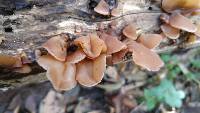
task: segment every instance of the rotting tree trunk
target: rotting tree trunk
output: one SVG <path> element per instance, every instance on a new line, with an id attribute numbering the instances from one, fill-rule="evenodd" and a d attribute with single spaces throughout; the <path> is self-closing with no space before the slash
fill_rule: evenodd
<path id="1" fill-rule="evenodd" d="M 40 48 L 40 45 L 52 36 L 57 34 L 64 33 L 76 34 L 77 29 L 82 33 L 86 33 L 91 32 L 98 30 L 99 23 L 103 23 L 106 28 L 111 21 L 116 20 L 118 21 L 118 32 L 127 24 L 133 21 L 141 31 L 145 33 L 154 32 L 159 32 L 160 26 L 159 28 L 160 22 L 159 17 L 163 12 L 160 7 L 160 1 L 148 0 L 111 0 L 116 2 L 120 10 L 121 16 L 117 17 L 103 17 L 95 13 L 91 10 L 92 4 L 100 0 L 0 0 L 0 36 L 6 39 L 4 42 L 0 44 L 0 54 L 16 55 L 23 51 L 28 55 L 33 62 L 35 61 L 34 53 L 35 49 Z M 17 87 L 25 84 L 38 82 L 45 81 L 46 79 L 45 73 L 40 73 L 44 71 L 37 64 L 33 63 L 32 66 L 33 72 L 26 74 L 20 74 L 11 72 L 6 69 L 0 69 L 0 87 Z M 159 47 L 154 50 L 158 52 L 163 52 L 177 49 L 178 48 L 194 47 L 200 45 L 200 41 L 197 40 L 195 43 L 189 44 L 185 43 L 184 40 L 180 42 L 173 45 L 169 44 L 163 44 Z M 198 16 L 192 18 L 195 21 L 199 21 L 200 17 Z"/>

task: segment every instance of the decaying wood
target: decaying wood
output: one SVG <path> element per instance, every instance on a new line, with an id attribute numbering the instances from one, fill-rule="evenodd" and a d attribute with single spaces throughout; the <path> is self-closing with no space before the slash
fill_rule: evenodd
<path id="1" fill-rule="evenodd" d="M 24 52 L 29 56 L 30 60 L 35 61 L 34 52 L 36 49 L 40 48 L 41 44 L 43 43 L 52 36 L 62 33 L 67 33 L 72 35 L 76 35 L 78 30 L 82 33 L 86 33 L 91 32 L 98 30 L 98 26 L 101 22 L 105 28 L 113 21 L 118 21 L 117 27 L 117 31 L 120 32 L 123 27 L 129 23 L 134 22 L 140 30 L 140 31 L 144 33 L 148 32 L 159 32 L 159 28 L 160 22 L 159 18 L 160 14 L 164 13 L 160 7 L 160 1 L 154 2 L 150 0 L 113 0 L 117 1 L 118 7 L 120 11 L 121 16 L 117 17 L 104 17 L 97 14 L 92 10 L 90 5 L 94 2 L 99 0 L 15 0 L 5 0 L 8 2 L 0 1 L 0 35 L 6 38 L 0 45 L 0 54 L 4 54 L 15 55 Z M 38 67 L 33 68 L 33 72 L 30 74 L 21 75 L 0 69 L 2 74 L 0 74 L 0 85 L 1 83 L 3 88 L 6 85 L 18 87 L 20 85 L 46 80 L 44 73 L 35 75 L 37 73 Z M 189 44 L 182 42 L 177 43 L 173 45 L 163 44 L 154 51 L 163 52 L 179 48 L 199 46 L 200 45 L 200 41 L 196 41 L 196 42 Z M 200 16 L 195 16 L 197 17 L 193 17 L 194 22 L 200 20 Z M 42 72 L 41 67 L 38 71 Z"/>

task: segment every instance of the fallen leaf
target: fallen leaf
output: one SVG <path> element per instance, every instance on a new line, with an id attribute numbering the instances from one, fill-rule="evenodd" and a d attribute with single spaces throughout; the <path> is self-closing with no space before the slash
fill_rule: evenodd
<path id="1" fill-rule="evenodd" d="M 63 95 L 60 94 L 55 92 L 56 91 L 50 90 L 47 95 L 44 99 L 40 104 L 39 111 L 39 113 L 65 113 L 65 108 L 66 110 L 65 106 L 66 108 L 66 102 L 65 104 Z"/>

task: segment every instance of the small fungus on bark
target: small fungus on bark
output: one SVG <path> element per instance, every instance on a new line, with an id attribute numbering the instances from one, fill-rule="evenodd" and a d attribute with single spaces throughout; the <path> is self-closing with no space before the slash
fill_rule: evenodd
<path id="1" fill-rule="evenodd" d="M 150 49 L 152 49 L 156 47 L 160 44 L 163 39 L 163 37 L 161 35 L 157 34 L 141 34 L 138 39 L 137 42 L 141 43 L 141 44 Z"/>
<path id="2" fill-rule="evenodd" d="M 131 40 L 136 40 L 137 39 L 136 26 L 134 24 L 130 24 L 126 26 L 123 30 L 123 34 L 128 38 L 133 39 Z"/>
<path id="3" fill-rule="evenodd" d="M 105 1 L 106 0 L 101 0 L 98 4 L 94 9 L 94 11 L 100 14 L 105 15 L 110 15 L 109 3 L 108 5 Z"/>
<path id="4" fill-rule="evenodd" d="M 132 56 L 134 63 L 148 70 L 149 71 L 156 71 L 160 70 L 160 69 L 164 64 L 160 57 L 159 56 L 159 55 L 152 51 L 148 48 L 141 44 L 136 42 L 137 41 L 131 41 L 127 44 L 129 51 L 133 52 L 132 53 Z"/>
<path id="5" fill-rule="evenodd" d="M 179 38 L 180 34 L 180 30 L 171 26 L 168 24 L 163 24 L 162 26 L 161 24 L 161 29 L 165 36 L 166 36 L 171 39 L 175 39 Z"/>
<path id="6" fill-rule="evenodd" d="M 180 13 L 175 12 L 170 16 L 169 23 L 170 25 L 175 28 L 183 30 L 188 32 L 192 32 L 193 33 L 197 31 L 197 28 L 190 19 L 187 18 L 180 14 Z"/>

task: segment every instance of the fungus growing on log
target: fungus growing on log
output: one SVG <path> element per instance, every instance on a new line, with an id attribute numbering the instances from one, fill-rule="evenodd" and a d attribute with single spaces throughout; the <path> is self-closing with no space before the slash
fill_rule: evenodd
<path id="1" fill-rule="evenodd" d="M 150 49 L 152 49 L 156 47 L 160 44 L 163 39 L 161 35 L 157 34 L 141 34 L 138 39 L 137 42 L 141 43 L 141 44 Z"/>
<path id="2" fill-rule="evenodd" d="M 75 44 L 80 46 L 83 50 L 87 56 L 88 58 L 92 59 L 97 57 L 102 53 L 106 52 L 107 50 L 106 44 L 105 44 L 103 40 L 98 37 L 97 34 L 88 34 L 87 36 L 83 36 L 79 38 L 74 40 L 74 42 Z"/>
<path id="3" fill-rule="evenodd" d="M 118 52 L 123 49 L 127 48 L 126 44 L 125 44 L 118 40 L 118 38 L 114 36 L 109 35 L 105 33 L 102 33 L 100 36 L 100 37 L 105 43 L 107 47 L 107 52 L 106 53 L 108 54 L 112 54 Z"/>
<path id="4" fill-rule="evenodd" d="M 94 11 L 100 14 L 105 15 L 109 15 L 110 13 L 109 5 L 103 0 L 101 0 L 98 4 L 94 9 Z"/>
<path id="5" fill-rule="evenodd" d="M 169 23 L 172 27 L 180 29 L 188 32 L 192 32 L 193 33 L 197 31 L 197 27 L 193 24 L 191 20 L 185 17 L 179 13 L 174 12 L 170 17 L 169 22 Z"/>
<path id="6" fill-rule="evenodd" d="M 101 54 L 101 55 L 94 59 L 85 59 L 77 64 L 76 80 L 82 85 L 84 86 L 91 87 L 98 84 L 99 83 L 100 83 L 103 78 L 105 69 L 106 69 L 106 56 L 105 54 Z"/>
<path id="7" fill-rule="evenodd" d="M 164 64 L 162 60 L 160 59 L 159 55 L 158 55 L 154 52 L 149 49 L 143 45 L 139 43 L 138 43 L 135 41 L 129 41 L 127 45 L 129 50 L 130 51 L 132 52 L 132 56 L 134 63 L 148 70 L 149 71 L 158 71 L 163 65 L 164 67 Z"/>
<path id="8" fill-rule="evenodd" d="M 161 29 L 165 36 L 166 36 L 171 39 L 175 39 L 179 38 L 180 34 L 180 30 L 173 27 L 168 24 L 163 24 L 162 26 L 161 24 Z"/>
<path id="9" fill-rule="evenodd" d="M 162 0 L 162 7 L 166 12 L 170 12 L 175 10 L 178 9 L 185 9 L 183 10 L 192 9 L 199 9 L 200 7 L 200 0 L 172 0 L 174 1 L 170 0 Z"/>
<path id="10" fill-rule="evenodd" d="M 77 83 L 75 79 L 76 69 L 76 68 L 75 64 L 72 63 L 59 61 L 53 57 L 49 55 L 42 55 L 37 61 L 39 65 L 43 67 L 47 71 L 46 75 L 47 77 L 51 82 L 53 86 L 56 90 L 69 90 L 75 87 Z"/>
<path id="11" fill-rule="evenodd" d="M 53 56 L 58 60 L 61 61 L 65 61 L 65 60 L 67 53 L 67 38 L 69 38 L 65 35 L 59 35 L 55 36 L 50 39 L 41 46 L 44 48 Z"/>
<path id="12" fill-rule="evenodd" d="M 56 90 L 69 90 L 75 87 L 77 83 L 77 81 L 81 84 L 89 87 L 97 84 L 102 80 L 106 66 L 106 55 L 102 53 L 106 52 L 107 48 L 103 40 L 99 38 L 96 34 L 89 34 L 89 35 L 81 37 L 75 40 L 74 41 L 75 44 L 80 45 L 81 48 L 79 48 L 75 51 L 70 53 L 66 56 L 64 61 L 61 61 L 57 59 L 52 55 L 44 55 L 39 57 L 37 61 L 40 66 L 47 70 L 46 76 L 51 82 Z M 56 48 L 53 46 L 58 46 L 56 45 L 52 45 L 51 48 Z M 48 42 L 53 41 L 51 37 L 50 41 L 46 41 Z"/>
<path id="13" fill-rule="evenodd" d="M 128 38 L 133 39 L 131 40 L 136 40 L 137 39 L 136 26 L 134 24 L 130 24 L 123 29 L 123 34 Z"/>
<path id="14" fill-rule="evenodd" d="M 107 31 L 101 30 L 98 32 L 98 36 L 96 33 L 90 33 L 85 36 L 81 36 L 73 41 L 73 44 L 79 47 L 74 51 L 69 51 L 68 54 L 66 53 L 67 47 L 67 37 L 59 35 L 51 38 L 42 46 L 50 53 L 39 57 L 37 61 L 40 66 L 47 70 L 47 77 L 53 85 L 55 89 L 60 90 L 69 90 L 76 86 L 77 82 L 78 83 L 84 86 L 89 87 L 96 85 L 102 81 L 106 67 L 106 62 L 110 65 L 114 64 L 123 60 L 128 52 L 132 52 L 132 58 L 135 63 L 136 64 L 150 71 L 158 71 L 164 64 L 163 62 L 157 54 L 150 50 L 156 47 L 162 42 L 163 36 L 158 34 L 142 34 L 138 37 L 136 32 L 136 28 L 134 24 L 130 24 L 124 28 L 122 32 L 127 38 L 123 42 L 118 39 L 119 33 L 112 35 L 114 33 L 106 34 L 109 32 L 109 28 Z M 112 32 L 115 30 L 113 25 Z M 167 32 L 171 32 L 170 30 L 167 29 Z M 108 60 L 108 62 L 105 61 Z"/>
<path id="15" fill-rule="evenodd" d="M 167 37 L 171 39 L 178 39 L 180 35 L 180 30 L 183 30 L 188 32 L 193 33 L 198 36 L 199 36 L 199 29 L 197 24 L 197 26 L 189 19 L 184 16 L 178 12 L 174 11 L 170 16 L 166 14 L 162 14 L 160 17 L 160 19 L 164 21 L 165 23 L 161 25 L 161 29 L 163 34 Z"/>

